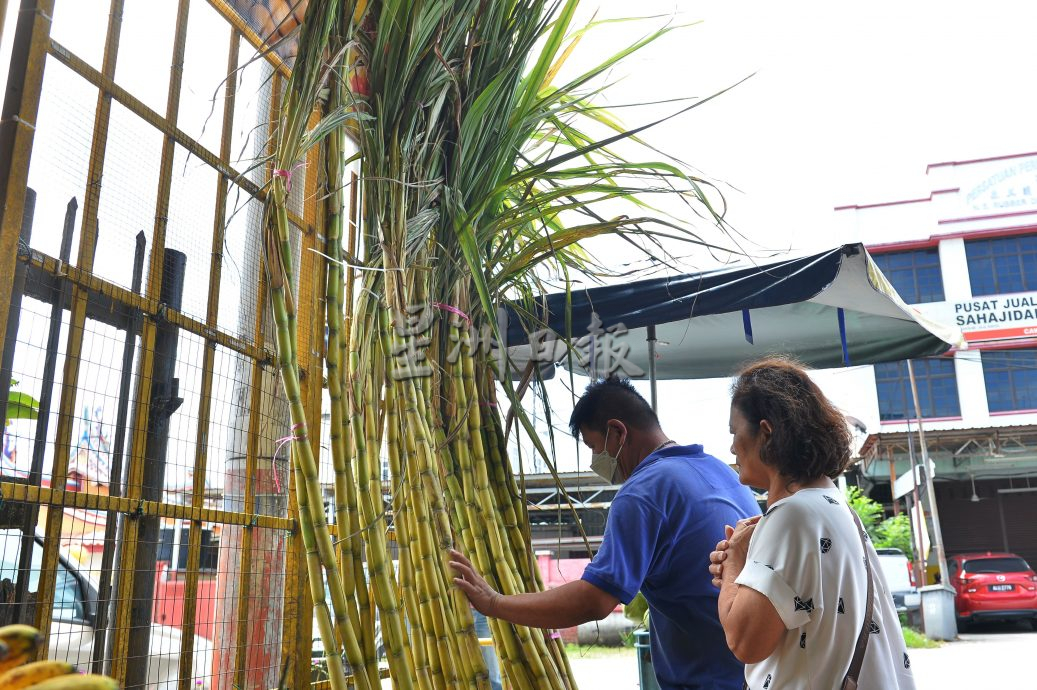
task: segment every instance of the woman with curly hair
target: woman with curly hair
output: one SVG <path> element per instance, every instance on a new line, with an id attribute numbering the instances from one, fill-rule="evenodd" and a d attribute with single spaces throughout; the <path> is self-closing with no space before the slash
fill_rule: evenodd
<path id="1" fill-rule="evenodd" d="M 746 665 L 746 687 L 756 690 L 821 689 L 847 688 L 908 689 L 915 688 L 899 622 L 874 549 L 834 481 L 849 464 L 851 440 L 845 419 L 799 365 L 784 358 L 771 358 L 752 364 L 739 374 L 733 386 L 730 425 L 741 483 L 768 490 L 768 508 L 763 517 L 740 521 L 711 555 L 709 568 L 720 591 L 717 610 L 731 651 Z"/>

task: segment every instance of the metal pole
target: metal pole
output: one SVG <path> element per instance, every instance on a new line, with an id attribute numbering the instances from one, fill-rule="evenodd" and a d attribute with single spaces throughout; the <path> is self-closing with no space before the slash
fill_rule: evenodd
<path id="1" fill-rule="evenodd" d="M 916 456 L 914 452 L 914 442 L 911 434 L 910 423 L 908 418 L 908 430 L 907 437 L 913 489 L 911 496 L 913 500 L 911 510 L 913 514 L 913 521 L 912 538 L 916 546 L 916 555 L 913 563 L 916 580 L 916 586 L 920 587 L 925 585 L 925 557 L 923 553 L 924 547 L 924 536 L 926 528 L 920 497 L 918 483 L 918 476 Z"/>
<path id="2" fill-rule="evenodd" d="M 51 298 L 51 310 L 42 381 L 38 415 L 28 482 L 30 486 L 38 486 L 41 482 L 50 416 L 63 310 L 68 290 L 66 282 L 60 279 Z M 29 573 L 31 566 L 31 557 L 39 515 L 39 505 L 32 505 L 27 512 L 22 530 L 22 544 L 19 561 L 19 573 Z M 67 264 L 70 260 L 72 239 L 78 205 L 74 196 L 67 205 L 59 256 L 60 260 Z M 30 622 L 28 610 L 28 578 L 19 578 L 15 601 L 21 605 L 19 621 Z"/>
<path id="3" fill-rule="evenodd" d="M 26 268 L 24 262 L 18 260 L 14 269 L 14 279 L 9 302 L 10 306 L 8 319 L 5 325 L 6 333 L 4 337 L 2 357 L 0 361 L 0 432 L 5 428 L 7 417 L 7 407 L 13 371 L 13 363 L 20 317 L 20 309 L 24 288 Z M 36 197 L 35 190 L 26 189 L 25 202 L 19 240 L 28 246 L 30 242 Z"/>
<path id="4" fill-rule="evenodd" d="M 2 39 L 5 22 L 7 11 L 8 0 L 0 0 L 0 39 Z"/>
<path id="5" fill-rule="evenodd" d="M 658 413 L 657 396 L 656 356 L 656 327 L 654 323 L 647 326 L 647 336 L 649 363 L 650 393 L 651 401 L 651 405 L 654 412 Z"/>
<path id="6" fill-rule="evenodd" d="M 934 546 L 936 553 L 941 581 L 943 585 L 949 585 L 948 581 L 943 540 L 930 464 L 916 383 L 911 360 L 907 360 L 907 366 L 918 427 L 920 449 L 925 472 L 926 488 L 930 505 L 930 513 L 933 525 Z"/>
<path id="7" fill-rule="evenodd" d="M 896 478 L 896 471 L 892 446 L 887 447 L 887 459 L 889 467 L 890 477 L 890 483 L 891 491 L 894 486 Z M 892 502 L 893 505 L 894 517 L 899 516 L 900 510 L 899 499 L 894 498 Z"/>
<path id="8" fill-rule="evenodd" d="M 128 315 L 125 334 L 113 452 L 109 475 L 109 496 L 120 497 L 123 491 L 123 464 L 133 360 L 140 319 L 139 313 Z M 115 554 L 115 538 L 122 515 L 109 513 L 106 517 L 100 580 L 98 586 L 98 601 L 92 667 L 93 673 L 103 673 L 106 645 L 112 644 L 109 633 L 109 621 L 113 616 L 109 609 L 112 604 L 112 571 Z M 137 294 L 141 292 L 146 239 L 144 231 L 140 231 L 136 237 L 131 289 Z"/>
<path id="9" fill-rule="evenodd" d="M 24 292 L 26 265 L 20 261 L 15 265 L 14 280 L 10 301 L 10 308 L 4 343 L 2 367 L 0 365 L 0 436 L 6 427 L 8 398 L 12 380 L 14 355 L 17 345 L 17 336 L 20 319 L 22 297 Z M 39 506 L 30 504 L 26 510 L 23 524 L 16 585 L 15 602 L 18 607 L 18 617 L 10 622 L 31 622 L 32 613 L 28 599 L 28 586 Z M 27 187 L 20 239 L 27 247 L 30 243 L 36 196 L 35 190 Z M 47 415 L 42 401 L 46 395 L 49 410 L 50 391 L 45 381 L 36 424 L 46 424 Z M 37 468 L 35 457 L 39 454 L 42 467 L 42 455 L 45 445 L 37 437 L 34 448 L 33 470 Z M 41 472 L 30 472 L 29 485 L 39 485 Z M 60 310 L 58 320 L 60 327 Z"/>
<path id="10" fill-rule="evenodd" d="M 163 498 L 170 418 L 183 402 L 178 393 L 178 381 L 174 376 L 178 345 L 178 327 L 158 317 L 154 349 L 154 367 L 148 418 L 145 422 L 148 428 L 145 455 L 147 459 L 143 472 L 140 500 L 161 502 Z M 146 686 L 146 664 L 140 661 L 148 657 L 154 597 L 156 558 L 159 539 L 161 518 L 156 516 L 138 516 L 139 524 L 135 557 L 132 601 L 121 603 L 130 605 L 130 628 L 127 659 L 137 661 L 127 665 L 125 688 L 142 688 Z M 181 305 L 187 255 L 178 251 L 165 249 L 160 302 L 169 308 L 179 312 Z"/>

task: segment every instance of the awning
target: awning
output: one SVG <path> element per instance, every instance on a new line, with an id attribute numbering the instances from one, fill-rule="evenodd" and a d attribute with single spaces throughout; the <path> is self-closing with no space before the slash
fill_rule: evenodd
<path id="1" fill-rule="evenodd" d="M 961 332 L 949 325 L 932 322 L 903 302 L 869 256 L 863 244 L 849 244 L 817 254 L 767 264 L 672 276 L 548 295 L 537 300 L 535 321 L 548 327 L 531 337 L 515 309 L 508 310 L 507 343 L 513 369 L 522 370 L 532 357 L 548 372 L 556 362 L 596 376 L 614 373 L 632 378 L 649 378 L 649 333 L 654 328 L 656 340 L 656 379 L 688 379 L 730 376 L 744 363 L 768 354 L 790 354 L 810 367 L 821 368 L 878 363 L 942 354 L 952 347 L 966 348 Z"/>

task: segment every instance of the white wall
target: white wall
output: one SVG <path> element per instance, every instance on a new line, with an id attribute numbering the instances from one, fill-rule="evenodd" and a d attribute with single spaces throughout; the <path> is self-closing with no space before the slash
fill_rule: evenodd
<path id="1" fill-rule="evenodd" d="M 963 235 L 985 230 L 1012 228 L 1033 225 L 1037 233 L 1037 155 L 1022 157 L 931 166 L 927 173 L 933 193 L 930 198 L 902 203 L 883 204 L 873 200 L 863 200 L 856 205 L 837 209 L 835 226 L 842 232 L 856 233 L 860 241 L 870 245 L 937 239 L 946 301 L 915 306 L 932 319 L 954 323 L 954 303 L 971 300 L 972 296 Z M 931 423 L 933 429 L 991 427 L 1037 423 L 1037 413 L 989 414 L 980 351 L 975 348 L 955 353 L 955 368 L 962 419 Z M 848 411 L 867 423 L 870 431 L 878 431 L 878 404 L 873 374 L 869 383 L 871 394 L 865 396 L 861 390 L 854 402 L 860 412 Z M 845 397 L 848 393 L 840 388 L 851 380 L 824 375 L 818 380 L 833 399 Z M 881 431 L 905 431 L 906 423 L 882 423 Z M 855 387 L 865 385 L 859 380 L 854 380 Z"/>

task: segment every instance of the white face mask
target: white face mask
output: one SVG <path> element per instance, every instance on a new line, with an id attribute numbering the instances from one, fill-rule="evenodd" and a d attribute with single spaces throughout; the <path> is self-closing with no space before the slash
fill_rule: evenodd
<path id="1" fill-rule="evenodd" d="M 602 452 L 592 454 L 591 463 L 590 467 L 593 472 L 611 484 L 617 483 L 618 478 L 618 456 L 621 452 L 624 444 L 621 444 L 615 457 L 607 451 L 607 444 L 609 429 L 607 428 L 604 446 Z"/>

